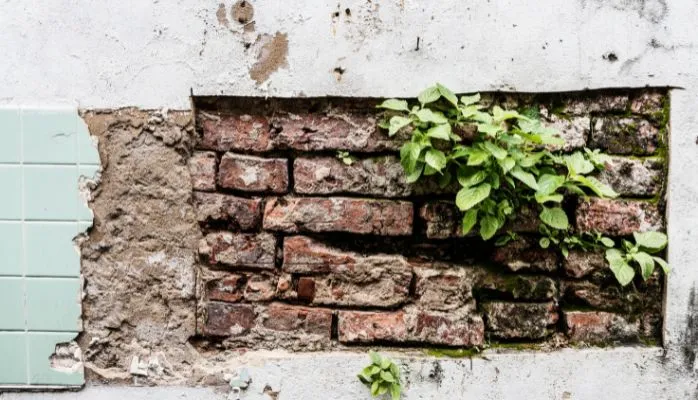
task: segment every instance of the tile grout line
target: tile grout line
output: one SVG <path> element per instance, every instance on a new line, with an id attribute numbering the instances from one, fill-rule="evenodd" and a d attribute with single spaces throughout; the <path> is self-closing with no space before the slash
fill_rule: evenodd
<path id="1" fill-rule="evenodd" d="M 25 353 L 25 371 L 26 375 L 25 380 L 27 385 L 31 385 L 30 377 L 28 319 L 28 294 L 27 275 L 26 250 L 26 229 L 25 220 L 26 212 L 25 207 L 26 193 L 24 161 L 25 139 L 24 122 L 24 111 L 22 107 L 18 107 L 20 118 L 20 156 L 21 182 L 20 186 L 21 190 L 21 235 L 22 233 L 21 244 L 22 251 L 21 253 L 22 275 L 24 302 L 24 331 Z"/>

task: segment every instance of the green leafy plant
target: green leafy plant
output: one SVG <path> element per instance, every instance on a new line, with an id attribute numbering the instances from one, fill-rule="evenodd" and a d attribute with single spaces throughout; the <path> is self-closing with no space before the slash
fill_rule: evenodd
<path id="1" fill-rule="evenodd" d="M 378 124 L 389 131 L 387 135 L 406 134 L 410 137 L 400 148 L 400 161 L 409 183 L 414 183 L 424 177 L 435 177 L 442 189 L 456 182 L 460 188 L 455 197 L 455 204 L 462 213 L 461 225 L 464 236 L 476 229 L 483 240 L 489 240 L 497 235 L 496 244 L 500 246 L 517 237 L 511 232 L 502 233 L 524 206 L 537 211 L 540 221 L 541 247 L 556 246 L 566 258 L 570 249 L 592 250 L 615 247 L 613 239 L 595 234 L 572 234 L 567 214 L 561 205 L 568 195 L 614 198 L 619 195 L 611 188 L 594 177 L 594 173 L 603 169 L 609 158 L 597 150 L 584 149 L 567 155 L 560 152 L 565 143 L 555 130 L 543 125 L 534 109 L 522 114 L 514 110 L 506 110 L 496 105 L 489 109 L 483 105 L 479 94 L 459 97 L 439 83 L 419 93 L 416 105 L 400 99 L 387 99 L 378 107 L 386 110 L 386 118 Z"/>
<path id="2" fill-rule="evenodd" d="M 402 387 L 400 381 L 400 371 L 398 366 L 388 358 L 384 357 L 373 351 L 369 351 L 371 362 L 368 366 L 364 368 L 358 376 L 360 381 L 370 388 L 373 397 L 381 396 L 389 394 L 392 400 L 396 400 L 400 399 Z"/>
<path id="3" fill-rule="evenodd" d="M 337 158 L 342 161 L 345 165 L 351 165 L 357 160 L 352 156 L 351 156 L 349 152 L 345 151 L 338 151 L 337 154 Z"/>
<path id="4" fill-rule="evenodd" d="M 611 248 L 606 250 L 606 260 L 609 262 L 610 268 L 621 285 L 625 286 L 633 280 L 636 272 L 633 266 L 637 266 L 643 279 L 647 280 L 654 272 L 656 265 L 659 265 L 663 270 L 665 274 L 669 274 L 669 267 L 666 261 L 659 257 L 653 255 L 663 250 L 666 246 L 668 242 L 666 235 L 660 232 L 653 232 L 637 233 L 633 234 L 635 244 L 627 240 L 622 240 L 622 249 Z"/>

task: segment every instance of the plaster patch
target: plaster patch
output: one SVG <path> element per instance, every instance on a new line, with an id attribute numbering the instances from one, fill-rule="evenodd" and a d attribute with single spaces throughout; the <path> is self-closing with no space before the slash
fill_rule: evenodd
<path id="1" fill-rule="evenodd" d="M 257 60 L 250 70 L 250 76 L 258 85 L 267 80 L 274 72 L 283 67 L 287 67 L 288 43 L 288 34 L 278 32 L 273 36 L 266 34 L 257 36 L 256 44 L 261 46 L 257 56 Z"/>

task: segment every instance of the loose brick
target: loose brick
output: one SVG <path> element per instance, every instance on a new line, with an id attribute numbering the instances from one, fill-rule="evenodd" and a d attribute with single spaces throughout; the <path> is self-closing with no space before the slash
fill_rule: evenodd
<path id="1" fill-rule="evenodd" d="M 656 231 L 663 230 L 663 219 L 656 204 L 644 201 L 637 201 L 610 199 L 589 198 L 578 205 L 576 212 L 576 221 L 577 229 L 582 232 L 598 232 L 609 235 L 618 236 L 630 235 L 634 232 Z"/>
<path id="2" fill-rule="evenodd" d="M 203 135 L 201 147 L 205 149 L 217 151 L 228 151 L 232 150 L 239 151 L 261 152 L 271 150 L 273 146 L 272 136 L 270 124 L 266 117 L 258 115 L 213 115 L 209 116 L 203 115 L 202 120 Z"/>
<path id="3" fill-rule="evenodd" d="M 251 230 L 258 229 L 261 225 L 262 216 L 261 199 L 248 199 L 224 194 L 195 192 L 194 195 L 194 202 L 198 221 L 203 223 L 224 222 L 232 229 L 237 230 Z"/>
<path id="4" fill-rule="evenodd" d="M 563 102 L 562 112 L 566 114 L 575 115 L 587 115 L 591 113 L 616 112 L 622 112 L 627 110 L 629 103 L 629 96 L 624 94 L 616 95 L 589 95 L 585 94 L 571 97 Z"/>
<path id="5" fill-rule="evenodd" d="M 207 300 L 229 302 L 239 302 L 243 300 L 255 302 L 269 301 L 275 298 L 277 283 L 277 278 L 271 274 L 228 274 L 219 278 L 206 281 L 206 296 Z"/>
<path id="6" fill-rule="evenodd" d="M 495 295 L 499 297 L 504 297 L 516 300 L 529 300 L 540 301 L 553 299 L 559 294 L 555 280 L 545 276 L 512 275 L 506 274 L 488 273 L 479 281 L 475 283 L 478 291 L 485 295 Z"/>
<path id="7" fill-rule="evenodd" d="M 376 200 L 369 200 L 349 198 L 301 198 L 287 197 L 269 199 L 266 205 L 263 222 L 264 229 L 291 233 L 302 232 L 348 232 L 362 234 L 373 234 L 391 236 L 408 235 L 412 233 L 413 208 L 411 203 L 402 201 Z"/>
<path id="8" fill-rule="evenodd" d="M 288 162 L 286 159 L 270 158 L 263 158 L 230 153 L 226 153 L 222 158 L 219 168 L 218 177 L 218 182 L 221 187 L 229 189 L 233 189 L 248 192 L 260 192 L 285 193 L 288 189 L 289 180 L 288 175 Z"/>
<path id="9" fill-rule="evenodd" d="M 628 118 L 606 117 L 596 118 L 593 122 L 593 128 L 589 147 L 599 149 L 612 154 L 621 154 L 628 155 L 632 154 L 645 155 L 653 154 L 657 149 L 659 142 L 659 131 L 656 127 L 646 120 L 632 117 Z"/>
<path id="10" fill-rule="evenodd" d="M 378 129 L 376 120 L 373 116 L 358 114 L 326 115 L 318 114 L 292 114 L 287 116 L 275 117 L 273 124 L 280 130 L 275 140 L 279 147 L 303 151 L 346 150 L 346 151 L 377 152 L 400 149 L 401 140 L 396 140 Z"/>
<path id="11" fill-rule="evenodd" d="M 637 197 L 651 197 L 656 195 L 661 189 L 663 174 L 663 160 L 659 158 L 647 159 L 642 160 L 623 157 L 613 157 L 610 161 L 606 163 L 605 170 L 599 173 L 598 179 L 613 188 L 618 193 L 622 196 Z"/>
<path id="12" fill-rule="evenodd" d="M 267 233 L 255 234 L 235 234 L 227 232 L 216 232 L 207 235 L 199 244 L 199 254 L 206 259 L 211 264 L 220 264 L 225 266 L 254 268 L 261 269 L 275 269 L 276 238 L 272 235 Z"/>
<path id="13" fill-rule="evenodd" d="M 189 161 L 189 169 L 192 180 L 192 186 L 194 190 L 209 191 L 215 191 L 216 187 L 216 169 L 217 161 L 216 154 L 212 152 L 195 152 Z"/>
<path id="14" fill-rule="evenodd" d="M 249 305 L 211 302 L 206 305 L 206 320 L 204 328 L 204 334 L 214 336 L 240 336 L 248 333 L 255 323 L 256 314 L 253 307 Z"/>
<path id="15" fill-rule="evenodd" d="M 419 215 L 425 223 L 426 230 L 426 234 L 429 239 L 442 239 L 463 237 L 461 225 L 462 218 L 462 214 L 453 203 L 446 201 L 437 201 L 435 202 L 429 202 L 420 207 Z M 507 222 L 502 231 L 510 231 L 520 233 L 528 233 L 537 232 L 540 221 L 535 210 L 526 207 L 522 207 L 517 214 L 515 219 Z M 468 236 L 477 236 L 477 229 L 472 229 Z"/>
<path id="16" fill-rule="evenodd" d="M 338 325 L 339 341 L 343 343 L 369 343 L 378 341 L 403 342 L 407 340 L 407 329 L 404 312 L 371 312 L 349 311 L 339 311 L 338 316 Z"/>
<path id="17" fill-rule="evenodd" d="M 418 342 L 450 346 L 481 346 L 484 342 L 484 337 L 485 327 L 482 318 L 478 315 L 473 315 L 468 312 L 458 311 L 443 312 L 419 310 L 408 314 L 408 340 L 412 342 Z"/>
<path id="18" fill-rule="evenodd" d="M 390 307 L 398 305 L 406 301 L 409 295 L 409 289 L 412 276 L 411 268 L 402 256 L 380 255 L 363 256 L 356 253 L 343 251 L 326 246 L 307 237 L 291 237 L 284 240 L 284 258 L 283 271 L 294 273 L 328 273 L 328 276 L 301 278 L 298 283 L 297 296 L 315 304 L 357 306 Z"/>
<path id="19" fill-rule="evenodd" d="M 603 252 L 589 252 L 574 250 L 569 253 L 567 258 L 563 259 L 563 268 L 567 276 L 575 278 L 582 278 L 596 271 L 608 269 L 606 260 Z"/>
<path id="20" fill-rule="evenodd" d="M 514 272 L 523 271 L 537 271 L 552 272 L 557 270 L 558 259 L 556 254 L 553 250 L 542 249 L 535 240 L 522 238 L 510 242 L 503 246 L 495 248 L 490 259 L 496 263 L 504 265 Z"/>
<path id="21" fill-rule="evenodd" d="M 581 342 L 593 344 L 607 344 L 613 342 L 627 342 L 637 340 L 639 332 L 639 320 L 634 322 L 630 322 L 621 315 L 604 312 L 594 312 L 568 311 L 564 313 L 565 321 L 569 337 L 572 342 Z"/>
<path id="22" fill-rule="evenodd" d="M 312 308 L 286 305 L 278 303 L 274 303 L 269 306 L 266 312 L 263 324 L 264 328 L 276 331 L 285 332 L 292 332 L 296 334 L 318 335 L 329 340 L 331 336 L 332 322 L 332 311 L 319 308 Z"/>
<path id="23" fill-rule="evenodd" d="M 483 308 L 485 313 L 487 329 L 493 336 L 504 339 L 541 339 L 551 333 L 551 325 L 554 325 L 558 320 L 557 308 L 553 302 L 545 303 L 521 303 L 499 302 L 483 303 Z"/>
<path id="24" fill-rule="evenodd" d="M 421 308 L 428 310 L 448 311 L 465 307 L 470 310 L 475 310 L 475 300 L 472 293 L 473 283 L 478 277 L 473 268 L 443 263 L 414 264 L 414 272 L 416 277 L 415 286 L 415 303 Z"/>

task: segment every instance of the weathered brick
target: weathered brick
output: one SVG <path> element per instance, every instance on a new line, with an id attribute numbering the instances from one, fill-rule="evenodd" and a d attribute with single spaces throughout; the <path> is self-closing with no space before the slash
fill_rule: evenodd
<path id="1" fill-rule="evenodd" d="M 251 230 L 259 228 L 261 224 L 261 199 L 248 199 L 224 194 L 195 192 L 194 195 L 194 203 L 198 221 L 203 223 L 224 222 L 232 229 L 237 230 Z"/>
<path id="2" fill-rule="evenodd" d="M 226 232 L 216 232 L 207 235 L 199 244 L 199 254 L 203 257 L 211 264 L 220 264 L 225 266 L 254 268 L 263 269 L 275 269 L 276 238 L 272 235 L 267 233 L 255 234 L 237 234 Z"/>
<path id="3" fill-rule="evenodd" d="M 564 258 L 562 264 L 566 275 L 575 278 L 582 278 L 596 271 L 607 269 L 607 263 L 603 252 L 588 252 L 576 250 L 569 251 L 568 257 Z"/>
<path id="4" fill-rule="evenodd" d="M 279 131 L 275 141 L 280 148 L 284 148 L 305 151 L 341 150 L 367 152 L 377 152 L 389 150 L 398 150 L 401 145 L 401 141 L 388 137 L 387 133 L 380 131 L 377 126 L 377 121 L 373 116 L 358 114 L 294 114 L 275 117 L 273 124 Z"/>
<path id="5" fill-rule="evenodd" d="M 622 288 L 609 271 L 603 278 L 583 281 L 563 281 L 561 285 L 563 289 L 565 303 L 586 307 L 591 307 L 603 311 L 619 311 L 630 314 L 638 314 L 646 310 L 654 304 L 661 304 L 662 298 L 662 286 L 659 276 L 653 276 L 645 282 L 639 283 L 637 288 Z"/>
<path id="6" fill-rule="evenodd" d="M 462 218 L 462 214 L 453 203 L 446 201 L 436 201 L 434 202 L 429 202 L 420 207 L 419 215 L 425 223 L 426 230 L 426 234 L 429 239 L 442 239 L 463 237 L 461 225 Z M 507 222 L 503 230 L 521 233 L 526 233 L 537 232 L 540 221 L 536 212 L 532 208 L 522 207 L 518 212 L 515 219 Z M 472 229 L 468 236 L 477 236 L 477 229 Z"/>
<path id="7" fill-rule="evenodd" d="M 647 116 L 654 116 L 663 112 L 664 101 L 666 100 L 666 95 L 659 91 L 643 91 L 638 95 L 634 96 L 632 99 L 630 108 L 633 113 L 646 115 Z"/>
<path id="8" fill-rule="evenodd" d="M 218 183 L 222 188 L 233 189 L 248 192 L 258 192 L 285 193 L 288 189 L 289 180 L 288 173 L 288 160 L 275 158 L 264 158 L 230 153 L 226 153 L 222 158 L 219 168 L 218 177 Z"/>
<path id="9" fill-rule="evenodd" d="M 234 302 L 245 300 L 254 302 L 267 301 L 274 299 L 277 285 L 277 279 L 274 275 L 268 274 L 228 274 L 219 278 L 206 281 L 206 298 L 213 301 Z"/>
<path id="10" fill-rule="evenodd" d="M 556 253 L 552 250 L 542 249 L 535 240 L 523 238 L 518 239 L 510 242 L 503 246 L 495 248 L 490 259 L 496 263 L 504 265 L 514 272 L 523 271 L 537 271 L 552 272 L 557 270 L 558 258 Z"/>
<path id="11" fill-rule="evenodd" d="M 217 161 L 216 154 L 212 152 L 195 152 L 189 161 L 189 169 L 192 180 L 192 186 L 194 190 L 211 191 L 215 191 L 216 187 L 216 171 Z"/>
<path id="12" fill-rule="evenodd" d="M 412 203 L 401 201 L 356 199 L 352 198 L 307 198 L 288 197 L 269 199 L 266 205 L 263 222 L 264 229 L 291 233 L 302 232 L 347 232 L 363 234 L 374 234 L 390 236 L 408 235 L 412 233 L 413 210 Z"/>
<path id="13" fill-rule="evenodd" d="M 297 296 L 315 304 L 357 306 L 389 307 L 398 305 L 406 301 L 409 295 L 409 288 L 412 276 L 411 269 L 403 256 L 381 255 L 362 256 L 356 253 L 343 251 L 326 246 L 307 237 L 297 236 L 284 239 L 284 258 L 283 271 L 293 273 L 328 273 L 328 275 L 303 278 L 298 281 Z"/>
<path id="14" fill-rule="evenodd" d="M 472 293 L 473 283 L 478 277 L 473 268 L 443 263 L 426 263 L 413 265 L 416 278 L 415 285 L 415 303 L 421 308 L 428 310 L 448 311 L 465 307 L 470 310 L 475 310 L 475 300 Z"/>
<path id="15" fill-rule="evenodd" d="M 622 316 L 617 314 L 600 312 L 565 311 L 564 316 L 569 338 L 573 342 L 581 342 L 593 344 L 608 344 L 614 342 L 625 342 L 637 340 L 639 332 L 639 321 L 631 322 Z"/>
<path id="16" fill-rule="evenodd" d="M 622 154 L 626 155 L 635 154 L 642 155 L 653 154 L 657 149 L 659 142 L 659 131 L 656 127 L 646 120 L 633 117 L 604 117 L 597 118 L 592 122 L 593 126 L 589 148 L 597 148 L 612 154 Z"/>
<path id="17" fill-rule="evenodd" d="M 552 331 L 551 326 L 558 322 L 558 317 L 557 308 L 554 302 L 544 303 L 521 303 L 499 302 L 483 303 L 483 308 L 485 313 L 487 329 L 493 336 L 504 339 L 540 339 L 545 337 Z"/>
<path id="18" fill-rule="evenodd" d="M 544 121 L 545 126 L 556 130 L 565 142 L 563 146 L 550 146 L 550 150 L 561 150 L 567 152 L 586 147 L 586 141 L 591 129 L 591 121 L 589 117 L 572 117 L 568 118 L 558 116 L 554 114 L 550 114 Z"/>
<path id="19" fill-rule="evenodd" d="M 566 114 L 575 115 L 587 115 L 591 113 L 608 112 L 622 112 L 627 110 L 629 102 L 629 96 L 624 94 L 614 95 L 595 95 L 584 94 L 573 96 L 565 100 L 561 111 Z"/>
<path id="20" fill-rule="evenodd" d="M 230 150 L 259 152 L 271 150 L 273 146 L 271 129 L 270 124 L 266 117 L 258 115 L 206 115 L 202 114 L 202 121 L 203 135 L 201 147 L 205 149 L 219 151 L 230 151 Z"/>
<path id="21" fill-rule="evenodd" d="M 609 235 L 618 236 L 630 235 L 634 232 L 658 231 L 663 229 L 663 219 L 656 204 L 645 201 L 638 201 L 611 199 L 589 198 L 578 205 L 576 212 L 576 225 L 578 230 L 582 232 L 598 232 Z"/>
<path id="22" fill-rule="evenodd" d="M 255 323 L 256 314 L 252 305 L 219 303 L 215 302 L 207 303 L 206 310 L 206 320 L 204 328 L 204 334 L 212 336 L 240 336 L 248 333 Z"/>
<path id="23" fill-rule="evenodd" d="M 368 343 L 378 341 L 403 342 L 407 340 L 407 329 L 404 312 L 372 312 L 350 311 L 339 311 L 338 316 L 338 327 L 339 341 L 343 343 Z"/>
<path id="24" fill-rule="evenodd" d="M 484 342 L 484 336 L 485 328 L 483 320 L 479 315 L 475 315 L 468 312 L 458 311 L 441 312 L 433 311 L 417 310 L 407 314 L 408 334 L 408 340 L 411 342 L 421 342 L 439 345 L 454 346 L 481 346 Z"/>
<path id="25" fill-rule="evenodd" d="M 486 273 L 482 279 L 475 283 L 477 290 L 484 295 L 489 295 L 494 294 L 498 297 L 504 297 L 516 300 L 536 300 L 540 301 L 553 299 L 559 294 L 555 280 L 545 276 L 536 276 L 490 273 Z"/>
<path id="26" fill-rule="evenodd" d="M 613 188 L 618 193 L 622 196 L 637 197 L 648 197 L 655 196 L 661 189 L 663 174 L 663 160 L 659 158 L 645 159 L 637 159 L 622 157 L 612 157 L 610 161 L 606 163 L 605 170 L 601 171 L 598 176 L 599 180 Z"/>
<path id="27" fill-rule="evenodd" d="M 297 335 L 300 334 L 317 335 L 325 338 L 329 340 L 331 336 L 332 322 L 332 311 L 327 309 L 293 306 L 277 303 L 273 303 L 268 308 L 264 316 L 262 325 L 267 329 L 283 332 L 292 332 Z"/>

